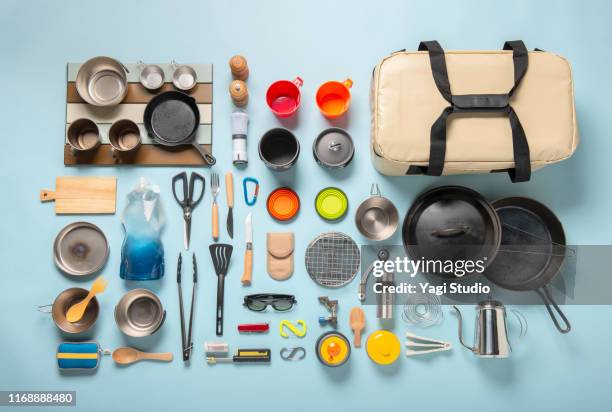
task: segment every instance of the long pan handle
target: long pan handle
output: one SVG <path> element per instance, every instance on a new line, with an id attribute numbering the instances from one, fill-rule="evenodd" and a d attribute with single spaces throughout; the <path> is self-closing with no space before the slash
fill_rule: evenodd
<path id="1" fill-rule="evenodd" d="M 211 154 L 206 151 L 198 144 L 194 142 L 192 145 L 196 148 L 199 153 L 202 157 L 205 162 L 207 166 L 212 166 L 216 163 L 216 159 Z"/>
<path id="2" fill-rule="evenodd" d="M 216 320 L 216 336 L 223 336 L 223 320 L 224 298 L 224 285 L 225 275 L 218 275 L 217 295 L 217 299 Z"/>
<path id="3" fill-rule="evenodd" d="M 536 289 L 536 291 L 545 303 L 548 312 L 550 316 L 553 321 L 555 326 L 559 332 L 564 334 L 570 332 L 571 328 L 570 322 L 558 306 L 551 296 L 547 286 L 545 285 L 540 289 Z M 558 319 L 553 311 L 554 310 L 559 316 L 564 323 L 565 327 L 561 327 Z"/>

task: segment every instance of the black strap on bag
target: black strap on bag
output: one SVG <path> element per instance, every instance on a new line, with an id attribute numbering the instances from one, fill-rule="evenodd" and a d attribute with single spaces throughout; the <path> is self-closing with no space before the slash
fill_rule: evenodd
<path id="1" fill-rule="evenodd" d="M 444 51 L 437 41 L 426 41 L 420 43 L 418 51 L 428 51 L 434 80 L 439 92 L 450 105 L 446 107 L 431 128 L 429 166 L 423 169 L 426 175 L 439 176 L 443 173 L 446 149 L 446 127 L 448 118 L 452 113 L 471 112 L 494 112 L 507 113 L 512 131 L 514 161 L 515 167 L 507 170 L 512 182 L 521 182 L 530 180 L 531 172 L 529 146 L 523 129 L 518 117 L 510 104 L 510 100 L 528 68 L 528 53 L 523 41 L 509 41 L 504 43 L 504 50 L 512 50 L 513 54 L 514 76 L 514 84 L 511 90 L 505 94 L 479 94 L 453 95 L 451 92 L 445 59 Z"/>

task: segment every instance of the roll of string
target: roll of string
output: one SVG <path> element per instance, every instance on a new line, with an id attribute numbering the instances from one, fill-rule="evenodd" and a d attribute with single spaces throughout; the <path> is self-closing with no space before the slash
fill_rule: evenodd
<path id="1" fill-rule="evenodd" d="M 417 326 L 426 327 L 441 323 L 443 315 L 440 298 L 435 295 L 414 294 L 409 296 L 407 302 L 403 307 L 402 317 L 404 321 L 411 323 Z"/>

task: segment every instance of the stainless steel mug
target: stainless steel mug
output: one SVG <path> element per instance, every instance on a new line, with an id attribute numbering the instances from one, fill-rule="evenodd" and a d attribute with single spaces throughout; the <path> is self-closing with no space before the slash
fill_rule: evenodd
<path id="1" fill-rule="evenodd" d="M 72 122 L 68 128 L 67 135 L 68 144 L 70 145 L 72 154 L 76 156 L 92 152 L 100 146 L 101 142 L 98 126 L 91 119 L 81 118 Z"/>
<path id="2" fill-rule="evenodd" d="M 512 350 L 508 336 L 506 317 L 506 310 L 504 306 L 501 302 L 493 300 L 488 300 L 478 304 L 476 309 L 477 313 L 476 320 L 474 346 L 469 346 L 464 343 L 462 336 L 462 318 L 461 313 L 457 307 L 453 306 L 459 318 L 459 327 L 458 331 L 460 343 L 479 357 L 488 358 L 505 358 L 509 357 Z M 520 338 L 524 336 L 527 330 L 527 323 L 525 318 L 520 312 L 513 310 L 513 312 L 519 321 L 521 328 Z"/>
<path id="3" fill-rule="evenodd" d="M 109 130 L 109 141 L 114 157 L 127 157 L 134 154 L 141 147 L 141 135 L 140 130 L 135 122 L 127 119 L 121 119 L 112 124 Z"/>

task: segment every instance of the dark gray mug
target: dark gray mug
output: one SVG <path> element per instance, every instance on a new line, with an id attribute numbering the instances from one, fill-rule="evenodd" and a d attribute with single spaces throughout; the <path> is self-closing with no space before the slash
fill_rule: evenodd
<path id="1" fill-rule="evenodd" d="M 261 159 L 267 167 L 275 171 L 282 171 L 290 169 L 297 161 L 300 151 L 300 145 L 294 134 L 290 131 L 284 128 L 275 128 L 266 132 L 261 138 L 259 142 L 259 155 Z"/>

